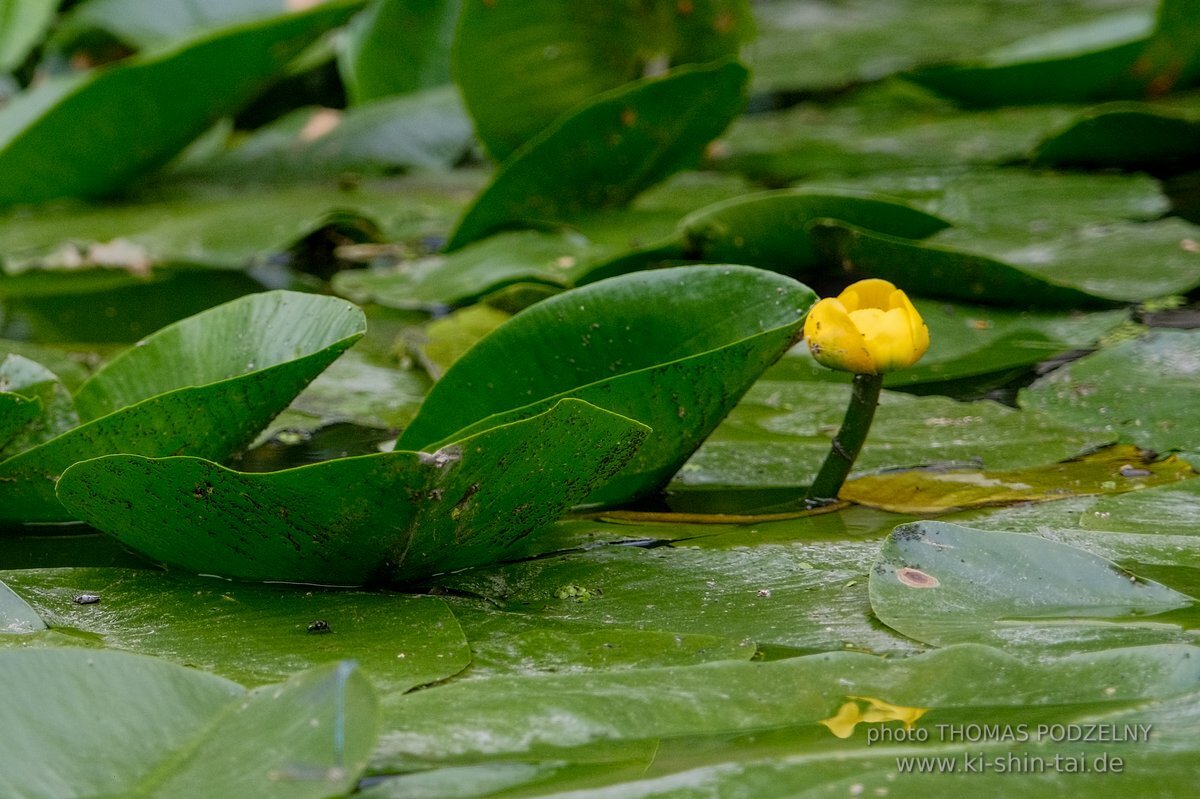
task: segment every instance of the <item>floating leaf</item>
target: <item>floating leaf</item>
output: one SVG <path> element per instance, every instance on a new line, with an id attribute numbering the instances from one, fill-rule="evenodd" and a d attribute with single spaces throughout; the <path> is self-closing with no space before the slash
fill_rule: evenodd
<path id="1" fill-rule="evenodd" d="M 57 0 L 0 0 L 0 73 L 9 72 L 20 66 L 30 52 L 34 48 L 54 19 L 55 12 L 58 4 Z"/>
<path id="2" fill-rule="evenodd" d="M 244 297 L 168 327 L 111 361 L 78 389 L 75 402 L 85 424 L 0 463 L 0 522 L 63 521 L 72 518 L 54 497 L 55 480 L 71 463 L 115 452 L 160 456 L 186 452 L 219 460 L 242 448 L 322 370 L 362 335 L 366 323 L 361 311 L 340 299 L 280 291 Z"/>
<path id="3" fill-rule="evenodd" d="M 484 144 L 495 158 L 504 160 L 567 113 L 586 105 L 597 95 L 675 65 L 708 62 L 735 55 L 753 27 L 745 0 L 694 0 L 683 6 L 671 0 L 564 5 L 553 0 L 527 0 L 519 3 L 467 0 L 464 4 L 453 51 L 454 73 Z"/>
<path id="4" fill-rule="evenodd" d="M 351 790 L 364 769 L 377 734 L 378 710 L 374 690 L 350 661 L 332 664 L 297 675 L 285 683 L 249 691 L 216 676 L 150 658 L 114 652 L 67 648 L 0 651 L 0 666 L 11 696 L 0 708 L 0 792 L 25 797 L 170 795 L 202 797 L 253 796 L 269 799 L 320 799 Z"/>
<path id="5" fill-rule="evenodd" d="M 968 106 L 980 107 L 1048 102 L 1075 102 L 1138 97 L 1146 92 L 1155 75 L 1135 74 L 1134 65 L 1151 39 L 1154 22 L 1151 14 L 1138 10 L 1109 15 L 1077 26 L 1040 34 L 996 51 L 974 63 L 928 67 L 910 73 L 905 77 Z"/>
<path id="6" fill-rule="evenodd" d="M 1200 123 L 1182 116 L 1147 105 L 1130 103 L 1105 105 L 1088 112 L 1068 127 L 1044 139 L 1030 157 L 1035 165 L 1056 168 L 1146 170 L 1161 173 L 1183 172 L 1194 167 L 1200 147 Z"/>
<path id="7" fill-rule="evenodd" d="M 948 226 L 947 222 L 881 195 L 847 191 L 843 192 L 800 189 L 755 193 L 706 207 L 686 217 L 680 224 L 687 257 L 699 261 L 737 263 L 757 266 L 801 277 L 818 265 L 818 254 L 808 240 L 808 223 L 823 218 L 835 219 L 883 233 L 910 239 L 925 238 Z"/>
<path id="8" fill-rule="evenodd" d="M 978 530 L 940 522 L 923 521 L 898 526 L 889 536 L 870 574 L 871 607 L 881 621 L 905 635 L 936 646 L 973 642 L 1013 646 L 1054 644 L 1075 651 L 1084 646 L 1124 644 L 1131 638 L 1168 640 L 1179 634 L 1175 626 L 1108 623 L 1100 620 L 1156 614 L 1190 605 L 1194 600 L 1158 583 L 1138 578 L 1111 562 L 1077 548 L 1046 540 L 1036 535 Z"/>
<path id="9" fill-rule="evenodd" d="M 1031 738 L 1038 723 L 1069 723 L 1128 709 L 1132 703 L 1161 699 L 1178 708 L 1197 688 L 1196 648 L 1185 646 L 1146 646 L 1041 660 L 1015 657 L 989 647 L 962 645 L 907 658 L 883 659 L 862 653 L 834 652 L 761 663 L 718 663 L 701 666 L 638 670 L 624 673 L 498 678 L 453 684 L 384 700 L 386 724 L 378 765 L 402 769 L 494 759 L 583 760 L 589 744 L 659 738 L 659 752 L 651 771 L 622 776 L 633 783 L 620 796 L 685 795 L 690 770 L 706 762 L 757 761 L 788 769 L 796 785 L 804 785 L 804 771 L 853 754 L 848 776 L 860 770 L 866 734 L 857 732 L 854 745 L 837 739 L 818 723 L 835 711 L 846 695 L 885 698 L 889 704 L 931 708 L 916 725 L 926 730 L 930 750 L 966 748 L 963 741 L 938 740 L 935 724 L 1027 722 Z M 919 742 L 876 740 L 895 774 L 895 743 L 910 752 L 921 749 Z M 798 795 L 774 791 L 765 783 L 755 796 Z M 678 794 L 662 788 L 680 785 Z"/>
<path id="10" fill-rule="evenodd" d="M 16 354 L 11 354 L 0 361 L 0 389 L 10 392 L 30 400 L 36 400 L 37 413 L 23 425 L 19 435 L 6 435 L 0 430 L 0 452 L 8 457 L 44 442 L 78 425 L 79 419 L 72 397 L 58 377 L 40 364 Z M 21 405 L 21 415 L 28 411 L 28 405 Z"/>
<path id="11" fill-rule="evenodd" d="M 1181 450 L 1200 452 L 1200 410 L 1195 401 L 1196 376 L 1200 373 L 1200 360 L 1196 355 L 1200 340 L 1200 331 L 1182 330 L 1156 330 L 1142 337 L 1122 342 L 1060 368 L 1021 392 L 1019 402 L 1027 409 L 1065 421 L 1084 429 L 1102 431 L 1147 448 L 1159 451 Z"/>
<path id="12" fill-rule="evenodd" d="M 246 579 L 356 585 L 373 580 L 410 580 L 495 560 L 496 553 L 554 520 L 628 462 L 649 431 L 634 421 L 568 398 L 539 415 L 460 438 L 432 452 L 402 451 L 335 460 L 281 472 L 239 473 L 198 458 L 151 459 L 119 454 L 76 464 L 58 481 L 59 498 L 71 513 L 151 558 L 196 572 Z"/>
<path id="13" fill-rule="evenodd" d="M 325 31 L 349 18 L 357 4 L 354 0 L 337 0 L 302 12 L 219 30 L 152 54 L 136 56 L 116 65 L 77 76 L 49 81 L 14 98 L 0 113 L 0 205 L 37 202 L 58 197 L 104 195 L 125 187 L 131 180 L 165 163 L 222 116 L 235 111 L 261 91 L 293 57 Z M 79 125 L 81 119 L 90 119 L 90 125 Z M 192 78 L 203 74 L 200 84 Z"/>
<path id="14" fill-rule="evenodd" d="M 885 390 L 866 446 L 856 464 L 858 473 L 885 468 L 980 464 L 992 470 L 1035 467 L 1074 456 L 1082 451 L 1113 440 L 1111 434 L 1091 433 L 987 401 L 964 403 L 941 397 L 917 397 Z M 793 487 L 798 492 L 815 478 L 845 413 L 852 388 L 847 385 L 766 379 L 759 381 L 678 473 L 673 490 L 702 486 Z M 899 479 L 899 475 L 884 474 L 882 480 Z M 885 508 L 898 499 L 888 496 Z"/>
<path id="15" fill-rule="evenodd" d="M 846 483 L 839 496 L 843 499 L 899 513 L 934 514 L 981 506 L 1057 500 L 1076 495 L 1122 493 L 1190 478 L 1195 473 L 1187 463 L 1174 456 L 1155 463 L 1154 455 L 1127 445 L 1118 445 L 1080 458 L 1046 466 L 1004 471 L 940 469 L 885 473 L 860 477 Z"/>
<path id="16" fill-rule="evenodd" d="M 453 250 L 506 226 L 541 224 L 566 221 L 588 210 L 621 206 L 655 183 L 699 161 L 707 144 L 723 131 L 742 106 L 747 72 L 739 63 L 727 61 L 711 65 L 680 67 L 663 76 L 643 79 L 598 96 L 529 140 L 504 161 L 494 179 L 461 218 L 445 249 Z M 494 65 L 488 65 L 488 70 L 496 75 Z"/>
<path id="17" fill-rule="evenodd" d="M 339 52 L 339 68 L 351 102 L 357 105 L 371 100 L 445 85 L 451 82 L 450 51 L 462 0 L 375 0 L 349 24 L 345 41 Z"/>
<path id="18" fill-rule="evenodd" d="M 38 613 L 16 593 L 5 584 L 0 581 L 0 637 L 9 634 L 20 634 L 37 632 L 46 629 L 46 625 Z"/>
<path id="19" fill-rule="evenodd" d="M 248 686 L 268 684 L 350 653 L 379 689 L 400 692 L 454 676 L 472 661 L 463 631 L 444 602 L 433 597 L 347 591 L 298 590 L 293 586 L 247 585 L 141 569 L 75 568 L 67 569 L 25 569 L 4 573 L 4 579 L 47 619 L 53 630 L 68 632 L 72 645 L 100 646 L 159 657 L 226 677 Z M 98 597 L 96 604 L 78 604 L 74 599 L 86 593 Z M 325 621 L 327 633 L 315 623 Z"/>
<path id="20" fill-rule="evenodd" d="M 550 298 L 521 313 L 475 345 L 433 387 L 419 413 L 401 437 L 398 446 L 419 449 L 496 424 L 497 419 L 525 418 L 570 395 L 649 424 L 653 433 L 626 469 L 588 498 L 592 502 L 617 503 L 652 492 L 668 480 L 730 410 L 760 374 L 794 342 L 814 296 L 807 288 L 784 276 L 739 266 L 697 266 L 643 272 L 602 281 Z"/>

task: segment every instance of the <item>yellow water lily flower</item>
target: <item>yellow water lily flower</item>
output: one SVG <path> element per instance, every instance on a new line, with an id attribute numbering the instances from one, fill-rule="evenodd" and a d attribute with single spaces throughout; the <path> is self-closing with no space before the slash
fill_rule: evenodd
<path id="1" fill-rule="evenodd" d="M 822 299 L 813 306 L 806 321 L 804 334 L 814 358 L 823 365 L 833 369 L 861 374 L 882 374 L 906 368 L 920 359 L 928 349 L 930 339 L 927 326 L 905 293 L 886 280 L 868 279 L 850 285 L 836 298 Z"/>

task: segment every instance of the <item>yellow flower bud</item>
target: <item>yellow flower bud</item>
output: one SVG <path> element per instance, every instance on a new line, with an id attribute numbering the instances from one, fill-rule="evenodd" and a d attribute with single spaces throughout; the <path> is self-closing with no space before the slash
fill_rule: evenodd
<path id="1" fill-rule="evenodd" d="M 904 292 L 885 280 L 870 279 L 857 282 L 848 287 L 836 298 L 822 299 L 813 306 L 806 320 L 804 334 L 814 358 L 828 368 L 862 374 L 882 374 L 906 368 L 918 361 L 928 349 L 930 339 L 927 326 Z"/>

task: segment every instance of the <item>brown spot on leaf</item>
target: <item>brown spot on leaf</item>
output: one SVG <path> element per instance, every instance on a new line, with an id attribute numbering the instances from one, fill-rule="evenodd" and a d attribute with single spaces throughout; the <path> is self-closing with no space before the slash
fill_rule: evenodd
<path id="1" fill-rule="evenodd" d="M 940 581 L 935 577 L 925 572 L 908 567 L 904 567 L 896 571 L 897 579 L 904 585 L 914 588 L 935 588 L 940 585 Z"/>

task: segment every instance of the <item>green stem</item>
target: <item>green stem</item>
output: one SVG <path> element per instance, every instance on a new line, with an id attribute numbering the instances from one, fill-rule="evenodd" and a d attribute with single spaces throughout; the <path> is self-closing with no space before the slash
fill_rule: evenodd
<path id="1" fill-rule="evenodd" d="M 809 489 L 807 500 L 810 505 L 819 505 L 835 501 L 866 439 L 874 416 L 883 382 L 882 375 L 856 374 L 853 381 L 851 399 L 841 427 L 833 440 L 830 451 L 818 475 Z"/>

